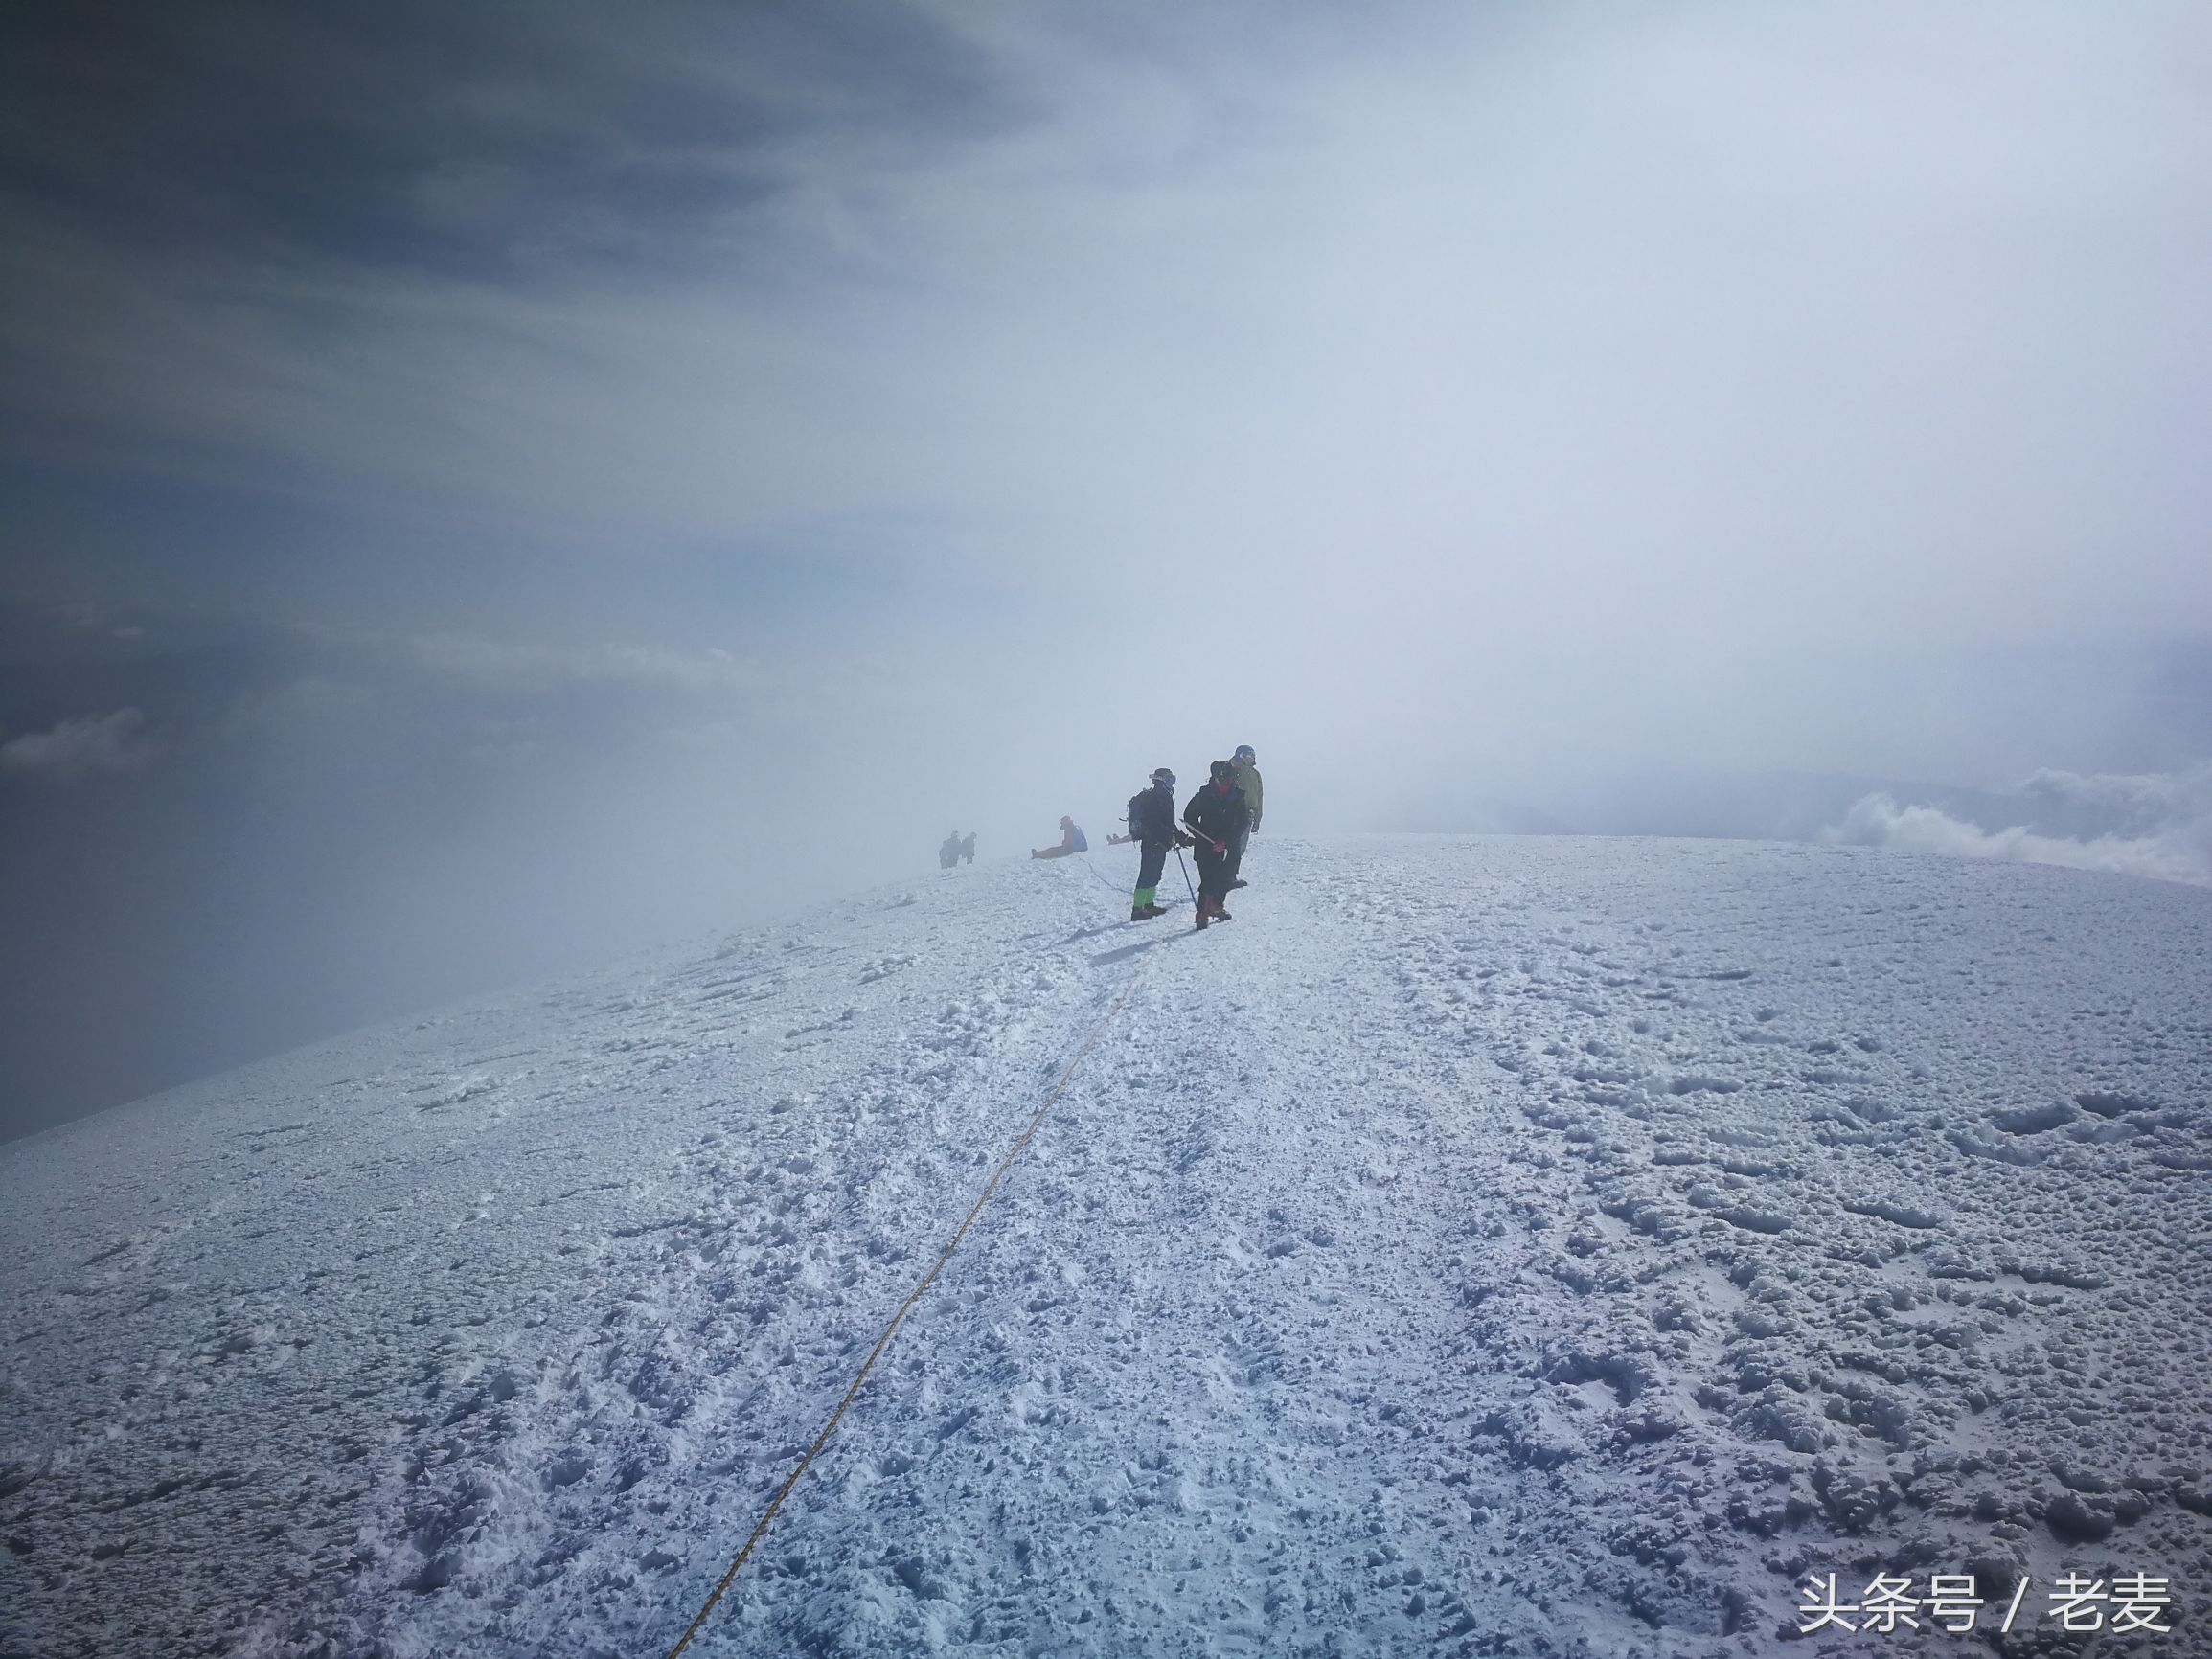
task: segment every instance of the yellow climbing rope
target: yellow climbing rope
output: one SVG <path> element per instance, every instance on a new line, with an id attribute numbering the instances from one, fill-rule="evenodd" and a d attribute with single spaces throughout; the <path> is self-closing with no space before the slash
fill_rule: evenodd
<path id="1" fill-rule="evenodd" d="M 669 1653 L 667 1659 L 679 1659 L 729 1588 L 795 1486 L 825 1446 L 907 1316 L 954 1254 L 965 1236 L 1058 1100 L 1099 1036 L 1129 999 L 1140 975 L 1133 972 L 1127 986 L 1092 1028 L 1050 1093 L 1007 1151 L 975 1202 L 928 1270 L 900 1305 L 822 1430 L 774 1495 L 740 1552 Z"/>

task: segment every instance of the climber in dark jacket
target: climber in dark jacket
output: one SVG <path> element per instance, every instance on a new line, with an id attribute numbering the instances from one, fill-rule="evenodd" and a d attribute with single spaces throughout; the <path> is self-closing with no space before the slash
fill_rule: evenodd
<path id="1" fill-rule="evenodd" d="M 1201 929 L 1212 920 L 1232 920 L 1222 905 L 1234 872 L 1234 852 L 1249 827 L 1250 811 L 1237 784 L 1235 767 L 1225 760 L 1211 763 L 1209 783 L 1192 796 L 1181 818 L 1196 838 L 1195 854 L 1200 873 L 1197 923 Z"/>
<path id="2" fill-rule="evenodd" d="M 1129 799 L 1127 821 L 1130 839 L 1140 844 L 1140 867 L 1132 900 L 1131 920 L 1144 920 L 1164 914 L 1164 908 L 1157 903 L 1156 891 L 1169 852 L 1178 840 L 1190 846 L 1191 840 L 1176 830 L 1174 796 L 1174 774 L 1164 766 L 1152 772 L 1149 787 Z"/>

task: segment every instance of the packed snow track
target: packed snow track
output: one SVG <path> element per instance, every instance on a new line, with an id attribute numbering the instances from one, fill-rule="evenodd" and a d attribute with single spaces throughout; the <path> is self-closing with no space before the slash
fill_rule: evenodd
<path id="1" fill-rule="evenodd" d="M 1226 925 L 1120 921 L 1133 853 L 974 867 L 571 982 L 295 1053 L 0 1149 L 7 1345 L 0 1415 L 0 1655 L 655 1655 L 666 1652 L 1082 1038 L 1136 976 L 1122 1009 L 692 1649 L 700 1654 L 1703 1654 L 1987 1651 L 1940 1630 L 1792 1640 L 1806 1575 L 1976 1573 L 1986 1597 L 2068 1570 L 2168 1577 L 2172 1636 L 2103 1638 L 2097 1653 L 2212 1653 L 2212 892 L 2084 873 L 1795 846 L 1523 838 L 1259 839 Z M 2004 1651 L 2079 1652 L 2083 1638 L 2035 1628 Z"/>

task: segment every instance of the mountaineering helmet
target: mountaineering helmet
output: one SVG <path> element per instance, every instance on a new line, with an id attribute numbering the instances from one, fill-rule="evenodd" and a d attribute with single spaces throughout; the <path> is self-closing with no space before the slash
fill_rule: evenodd
<path id="1" fill-rule="evenodd" d="M 1234 753 L 1234 759 L 1239 761 L 1251 762 L 1256 761 L 1256 752 L 1250 744 L 1238 745 Z"/>
<path id="2" fill-rule="evenodd" d="M 1216 782 L 1227 781 L 1235 782 L 1235 767 L 1230 761 L 1218 760 L 1211 763 L 1210 772 L 1211 779 Z"/>
<path id="3" fill-rule="evenodd" d="M 1176 781 L 1175 776 L 1171 769 L 1164 767 L 1154 769 L 1151 776 L 1152 783 L 1173 787 Z"/>

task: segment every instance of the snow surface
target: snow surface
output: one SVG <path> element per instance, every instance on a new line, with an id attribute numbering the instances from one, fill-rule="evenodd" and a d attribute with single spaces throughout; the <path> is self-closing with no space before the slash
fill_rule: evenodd
<path id="1" fill-rule="evenodd" d="M 1133 853 L 970 868 L 617 970 L 303 1051 L 0 1149 L 6 1353 L 0 1424 L 0 1654 L 662 1654 L 1022 1125 L 1130 976 L 1135 989 L 693 1649 L 704 1654 L 1579 1652 L 1647 1655 L 1987 1651 L 1938 1631 L 1790 1640 L 1805 1574 L 1979 1572 L 1984 1595 L 2066 1568 L 2170 1576 L 2177 1633 L 2096 1652 L 2212 1653 L 2212 893 L 2126 877 L 1813 847 L 1559 839 L 1259 840 L 1230 924 L 1119 923 Z M 2084 1639 L 2044 1629 L 2005 1651 L 2080 1652 Z"/>

